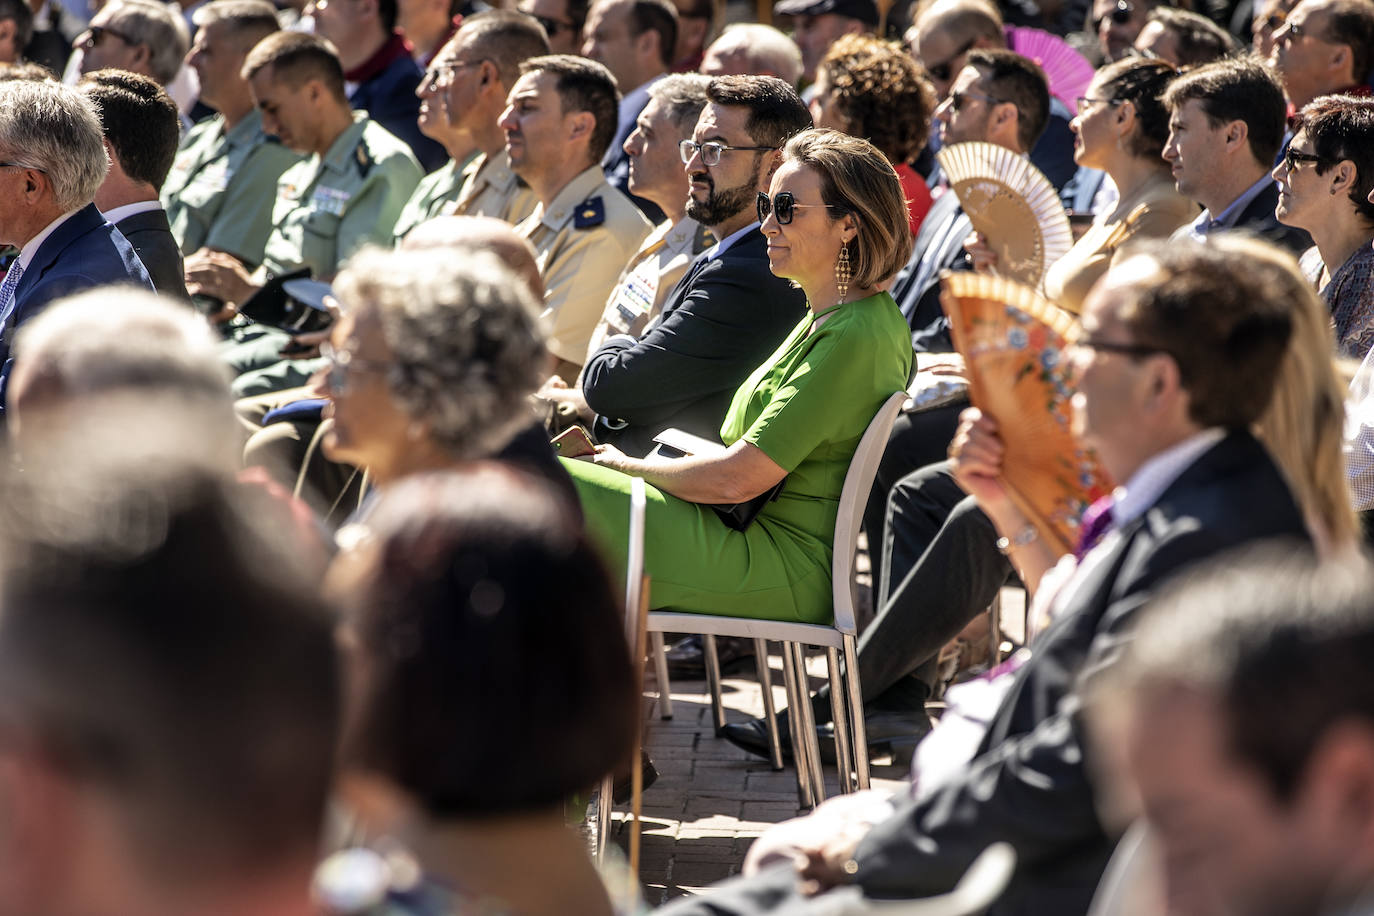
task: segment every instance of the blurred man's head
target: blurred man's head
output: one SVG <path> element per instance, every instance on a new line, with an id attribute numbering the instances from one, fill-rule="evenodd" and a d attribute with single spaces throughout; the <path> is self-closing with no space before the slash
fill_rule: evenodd
<path id="1" fill-rule="evenodd" d="M 629 159 L 629 189 L 635 194 L 650 200 L 672 218 L 679 218 L 686 205 L 688 183 L 683 173 L 680 151 L 681 140 L 691 138 L 700 114 L 707 101 L 707 88 L 711 78 L 696 74 L 673 74 L 659 81 L 650 89 L 650 100 L 637 118 L 636 127 L 623 144 Z"/>
<path id="2" fill-rule="evenodd" d="M 615 78 L 622 94 L 631 92 L 673 66 L 678 25 L 676 8 L 666 0 L 597 0 L 590 9 L 585 27 L 581 54 L 607 67 Z"/>
<path id="3" fill-rule="evenodd" d="M 200 100 L 224 115 L 230 126 L 252 110 L 253 102 L 249 86 L 241 71 L 249 51 L 260 41 L 279 29 L 274 8 L 267 0 L 218 0 L 199 8 L 193 17 L 198 28 L 186 62 L 197 74 Z"/>
<path id="4" fill-rule="evenodd" d="M 1276 32 L 1270 60 L 1278 72 L 1290 105 L 1296 110 L 1318 96 L 1344 90 L 1365 81 L 1374 57 L 1374 4 L 1366 0 L 1303 0 L 1289 13 L 1285 22 Z"/>
<path id="5" fill-rule="evenodd" d="M 168 5 L 150 0 L 118 0 L 101 8 L 92 19 L 89 28 L 76 39 L 75 46 L 83 51 L 82 73 L 103 69 L 124 69 L 150 77 L 163 85 L 170 83 L 181 67 L 189 46 L 189 32 L 180 11 Z"/>
<path id="6" fill-rule="evenodd" d="M 1134 43 L 1134 48 L 1145 55 L 1162 59 L 1178 67 L 1191 67 L 1223 58 L 1234 50 L 1235 42 L 1227 32 L 1204 16 L 1174 7 L 1155 7 Z"/>
<path id="7" fill-rule="evenodd" d="M 816 68 L 834 41 L 843 35 L 871 33 L 877 28 L 879 17 L 874 0 L 782 0 L 774 5 L 774 14 L 791 17 L 792 35 L 801 53 L 803 62 L 803 82 L 814 81 Z"/>
<path id="8" fill-rule="evenodd" d="M 352 70 L 365 64 L 393 35 L 399 15 L 397 0 L 315 0 L 311 9 L 316 34 L 332 43 L 338 54 L 345 70 Z"/>
<path id="9" fill-rule="evenodd" d="M 1117 60 L 1131 52 L 1134 42 L 1146 23 L 1150 12 L 1158 5 L 1156 0 L 1094 0 L 1092 10 L 1092 27 L 1099 40 L 1100 51 L 1107 61 Z"/>
<path id="10" fill-rule="evenodd" d="M 1005 39 L 1000 14 L 996 8 L 983 0 L 938 0 L 920 14 L 912 30 L 914 34 L 913 52 L 928 74 L 939 101 L 947 97 L 955 79 L 965 66 L 969 52 L 976 49 L 1005 49 Z"/>
<path id="11" fill-rule="evenodd" d="M 137 201 L 156 200 L 177 152 L 180 138 L 180 122 L 176 105 L 162 88 L 152 79 L 124 71 L 106 70 L 93 72 L 84 76 L 78 86 L 99 112 L 111 165 L 95 200 L 102 212 Z"/>
<path id="12" fill-rule="evenodd" d="M 588 0 L 521 0 L 518 5 L 519 11 L 533 17 L 545 30 L 552 54 L 577 54 L 581 46 L 582 34 L 588 11 Z"/>
<path id="13" fill-rule="evenodd" d="M 1374 651 L 1374 577 L 1364 562 L 1317 566 L 1299 550 L 1260 550 L 1186 582 L 1147 614 L 1101 711 L 1124 725 L 1125 767 L 1162 856 L 1171 913 L 1273 916 L 1358 912 L 1374 881 L 1374 680 L 1368 676 L 1368 659 Z"/>
<path id="14" fill-rule="evenodd" d="M 22 59 L 24 49 L 28 43 L 33 31 L 33 12 L 25 0 L 0 0 L 0 63 L 16 63 Z"/>
<path id="15" fill-rule="evenodd" d="M 770 76 L 778 78 L 795 88 L 801 78 L 803 68 L 801 53 L 792 39 L 773 27 L 759 24 L 731 24 L 707 49 L 699 69 L 706 76 Z"/>
<path id="16" fill-rule="evenodd" d="M 713 0 L 672 0 L 678 15 L 678 29 L 677 40 L 673 56 L 674 63 L 672 69 L 676 72 L 693 71 L 699 66 L 706 47 L 713 37 L 715 29 L 715 10 Z"/>

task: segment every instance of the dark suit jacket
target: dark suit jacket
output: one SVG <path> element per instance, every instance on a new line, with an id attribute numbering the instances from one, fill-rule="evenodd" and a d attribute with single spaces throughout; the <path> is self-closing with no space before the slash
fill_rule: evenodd
<path id="1" fill-rule="evenodd" d="M 449 157 L 443 146 L 420 132 L 417 121 L 420 103 L 415 93 L 424 75 L 415 61 L 408 54 L 395 60 L 377 75 L 359 84 L 349 98 L 352 109 L 367 111 L 371 118 L 407 144 L 426 173 L 433 171 L 446 163 Z"/>
<path id="2" fill-rule="evenodd" d="M 1307 231 L 1279 223 L 1275 214 L 1279 193 L 1277 184 L 1271 181 L 1262 193 L 1256 196 L 1240 214 L 1234 226 L 1233 230 L 1246 230 L 1280 246 L 1298 256 L 1314 244 Z"/>
<path id="3" fill-rule="evenodd" d="M 171 232 L 165 211 L 160 208 L 129 216 L 119 221 L 115 226 L 132 246 L 149 274 L 158 293 L 186 301 L 190 299 L 185 284 L 183 259 L 176 241 Z"/>
<path id="4" fill-rule="evenodd" d="M 154 287 L 147 271 L 130 244 L 118 230 L 106 220 L 94 204 L 88 204 L 56 229 L 38 248 L 32 261 L 22 276 L 15 291 L 15 306 L 0 334 L 0 416 L 3 416 L 4 392 L 12 365 L 10 353 L 15 330 L 54 300 L 89 288 L 111 284 L 131 284 L 153 292 Z"/>
<path id="5" fill-rule="evenodd" d="M 1043 634 L 1031 659 L 1022 667 L 994 717 L 974 762 L 959 776 L 920 802 L 908 802 L 894 817 L 876 826 L 858 848 L 856 882 L 872 897 L 920 897 L 949 891 L 981 850 L 999 839 L 1013 843 L 1020 858 L 1012 884 L 992 914 L 1083 914 L 1115 844 L 1099 824 L 1083 760 L 1080 683 L 1118 659 L 1141 607 L 1166 579 L 1184 567 L 1247 542 L 1274 537 L 1307 538 L 1302 518 L 1282 477 L 1262 446 L 1247 432 L 1233 433 L 1194 462 L 1143 516 L 1122 526 L 1119 542 L 1085 576 L 1068 607 Z"/>
<path id="6" fill-rule="evenodd" d="M 932 205 L 918 232 L 911 257 L 894 284 L 893 295 L 913 332 L 913 345 L 918 352 L 948 352 L 953 350 L 946 319 L 939 301 L 939 275 L 944 270 L 968 269 L 968 260 L 962 244 L 973 229 L 953 190 L 946 190 Z"/>
<path id="7" fill-rule="evenodd" d="M 699 258 L 670 293 L 660 318 L 636 343 L 620 337 L 605 341 L 583 369 L 583 390 L 589 406 L 603 417 L 627 422 L 628 426 L 618 431 L 608 430 L 603 422 L 597 424 L 598 435 L 632 455 L 641 456 L 653 449 L 653 437 L 665 429 L 676 428 L 719 442 L 720 428 L 736 388 L 773 353 L 805 314 L 805 295 L 788 281 L 775 277 L 769 268 L 764 235 L 752 231 L 714 259 Z"/>

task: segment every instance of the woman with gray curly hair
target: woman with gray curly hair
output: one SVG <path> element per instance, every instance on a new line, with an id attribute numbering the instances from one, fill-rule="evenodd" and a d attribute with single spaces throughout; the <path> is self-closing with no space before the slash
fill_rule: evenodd
<path id="1" fill-rule="evenodd" d="M 334 421 L 321 443 L 329 459 L 367 469 L 374 483 L 381 487 L 416 472 L 448 469 L 468 460 L 488 457 L 509 458 L 569 489 L 570 485 L 542 435 L 534 447 L 523 447 L 523 434 L 536 420 L 528 404 L 548 357 L 538 325 L 538 307 L 526 283 L 492 254 L 438 249 L 387 251 L 369 248 L 354 256 L 333 284 L 343 310 L 321 352 L 328 362 L 317 384 L 332 400 L 324 415 Z"/>

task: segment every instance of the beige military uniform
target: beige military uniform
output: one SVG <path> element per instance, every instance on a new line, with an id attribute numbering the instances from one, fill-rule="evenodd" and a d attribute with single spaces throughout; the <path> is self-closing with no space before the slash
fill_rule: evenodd
<path id="1" fill-rule="evenodd" d="M 658 317 L 665 301 L 696 257 L 717 242 L 709 230 L 691 218 L 685 217 L 675 224 L 665 221 L 651 232 L 620 276 L 589 342 L 586 358 L 590 358 L 608 336 L 626 334 L 639 338 L 648 324 Z"/>
<path id="2" fill-rule="evenodd" d="M 424 174 L 405 143 L 360 112 L 354 112 L 354 123 L 335 140 L 323 157 L 314 154 L 282 175 L 273 212 L 273 228 L 264 249 L 263 266 L 272 276 L 303 266 L 311 266 L 315 279 L 330 279 L 345 259 L 365 243 L 391 244 L 396 221 Z"/>
<path id="3" fill-rule="evenodd" d="M 455 201 L 462 190 L 465 178 L 463 168 L 476 157 L 475 153 L 470 155 L 461 163 L 451 160 L 422 179 L 406 204 L 396 222 L 393 234 L 395 243 L 399 245 L 408 233 L 422 223 L 441 214 Z"/>
<path id="4" fill-rule="evenodd" d="M 538 202 L 533 192 L 511 170 L 508 155 L 503 151 L 492 157 L 482 153 L 462 170 L 463 184 L 452 206 L 443 212 L 447 215 L 491 216 L 515 224 L 527 218 L 533 211 Z"/>
<path id="5" fill-rule="evenodd" d="M 253 267 L 262 261 L 264 244 L 272 228 L 272 214 L 277 185 L 284 172 L 304 158 L 263 133 L 260 113 L 255 109 L 226 131 L 224 118 L 218 115 L 191 128 L 183 141 L 160 193 L 171 231 L 184 256 L 206 247 L 231 254 Z"/>
<path id="6" fill-rule="evenodd" d="M 570 181 L 546 207 L 539 204 L 531 215 L 516 226 L 516 231 L 532 243 L 546 289 L 543 319 L 550 351 L 561 360 L 580 366 L 586 357 L 588 344 L 618 277 L 653 227 L 623 193 L 608 184 L 598 164 L 589 168 Z"/>

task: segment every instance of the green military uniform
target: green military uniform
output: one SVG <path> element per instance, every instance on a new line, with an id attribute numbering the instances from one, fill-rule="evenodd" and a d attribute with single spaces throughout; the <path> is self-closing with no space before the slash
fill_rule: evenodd
<path id="1" fill-rule="evenodd" d="M 451 208 L 444 211 L 445 215 L 491 216 L 516 225 L 531 214 L 538 202 L 532 190 L 519 179 L 511 169 L 508 155 L 504 151 L 490 157 L 484 154 L 469 162 L 463 170 L 464 183 Z"/>
<path id="2" fill-rule="evenodd" d="M 405 205 L 424 175 L 408 145 L 360 112 L 354 112 L 354 123 L 337 137 L 323 157 L 314 154 L 290 169 L 281 177 L 272 216 L 273 227 L 265 245 L 263 265 L 271 275 L 281 273 L 309 265 L 316 279 L 331 279 L 347 257 L 367 242 L 390 245 L 394 227 Z"/>
<path id="3" fill-rule="evenodd" d="M 262 269 L 270 276 L 308 265 L 316 279 L 330 280 L 346 258 L 366 243 L 390 245 L 396 220 L 424 174 L 407 145 L 362 113 L 354 112 L 354 123 L 337 137 L 324 156 L 312 155 L 282 174 L 273 211 L 273 227 L 264 246 Z M 281 332 L 270 332 L 227 349 L 225 359 L 238 376 L 232 390 L 237 397 L 256 395 L 304 384 L 317 361 L 282 361 L 279 352 L 286 339 Z"/>
<path id="4" fill-rule="evenodd" d="M 558 193 L 547 208 L 540 205 L 515 230 L 531 242 L 546 289 L 544 319 L 550 351 L 559 359 L 580 367 L 585 359 L 588 344 L 622 269 L 654 228 L 627 197 L 607 182 L 599 165 L 592 166 L 574 178 Z"/>
<path id="5" fill-rule="evenodd" d="M 478 155 L 474 152 L 460 163 L 453 160 L 423 178 L 405 205 L 396 222 L 393 234 L 395 244 L 399 244 L 408 233 L 422 223 L 443 213 L 446 207 L 457 199 L 465 180 L 464 167 Z"/>
<path id="6" fill-rule="evenodd" d="M 272 226 L 272 211 L 278 182 L 284 172 L 303 158 L 263 132 L 260 113 L 254 109 L 232 128 L 226 130 L 224 118 L 218 115 L 193 127 L 184 138 L 161 192 L 161 202 L 183 256 L 206 247 L 231 254 L 253 267 L 261 263 L 264 245 Z"/>

